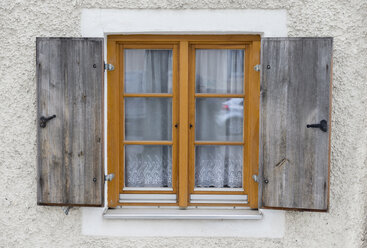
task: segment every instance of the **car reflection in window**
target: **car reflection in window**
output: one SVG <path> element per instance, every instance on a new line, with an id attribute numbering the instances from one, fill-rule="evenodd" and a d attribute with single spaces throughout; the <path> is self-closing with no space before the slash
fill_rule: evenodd
<path id="1" fill-rule="evenodd" d="M 242 134 L 243 124 L 242 126 L 243 120 L 243 99 L 241 98 L 232 98 L 222 103 L 222 107 L 216 117 L 216 123 L 221 127 L 226 128 L 226 133 L 229 135 L 237 135 Z"/>

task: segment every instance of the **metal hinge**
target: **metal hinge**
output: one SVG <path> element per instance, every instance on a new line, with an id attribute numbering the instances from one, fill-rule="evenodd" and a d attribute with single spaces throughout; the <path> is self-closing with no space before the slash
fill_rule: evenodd
<path id="1" fill-rule="evenodd" d="M 259 176 L 255 174 L 253 175 L 252 176 L 253 180 L 258 183 L 259 183 Z"/>
<path id="2" fill-rule="evenodd" d="M 113 71 L 114 69 L 114 65 L 106 63 L 104 65 L 104 69 L 108 71 Z"/>
<path id="3" fill-rule="evenodd" d="M 255 174 L 253 175 L 252 176 L 253 180 L 258 183 L 260 183 L 260 179 L 261 180 L 259 176 Z M 269 180 L 265 178 L 264 178 L 263 182 L 266 184 L 270 183 L 269 182 Z"/>
<path id="4" fill-rule="evenodd" d="M 105 175 L 105 181 L 112 181 L 112 180 L 115 176 L 115 174 L 111 173 L 112 174 Z"/>
<path id="5" fill-rule="evenodd" d="M 260 71 L 261 69 L 261 64 L 258 64 L 254 66 L 254 70 L 256 71 Z"/>
<path id="6" fill-rule="evenodd" d="M 253 175 L 252 176 L 252 180 L 253 178 L 255 182 L 260 183 L 260 179 L 261 180 L 259 176 L 255 174 Z M 266 184 L 270 183 L 269 182 L 269 180 L 265 178 L 264 177 L 264 181 L 262 181 Z"/>

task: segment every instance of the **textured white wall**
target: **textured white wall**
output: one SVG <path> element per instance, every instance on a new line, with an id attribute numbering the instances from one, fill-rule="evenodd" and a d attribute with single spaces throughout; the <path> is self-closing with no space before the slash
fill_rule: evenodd
<path id="1" fill-rule="evenodd" d="M 1 0 L 0 6 L 0 178 L 0 247 L 188 247 L 287 247 L 366 247 L 365 232 L 367 194 L 367 74 L 367 2 L 359 0 L 290 0 L 161 0 L 88 0 Z M 36 207 L 36 92 L 35 69 L 35 36 L 81 36 L 80 21 L 82 8 L 211 8 L 286 9 L 288 14 L 288 36 L 334 36 L 333 99 L 330 213 L 290 212 L 286 214 L 286 229 L 284 238 L 278 239 L 232 238 L 179 238 L 125 238 L 94 236 L 82 236 L 81 231 L 81 209 L 72 209 L 66 217 L 59 207 Z"/>
<path id="2" fill-rule="evenodd" d="M 107 34 L 119 34 L 123 33 L 134 34 L 148 33 L 153 34 L 191 34 L 195 33 L 206 34 L 228 34 L 232 33 L 241 34 L 262 34 L 267 37 L 272 37 L 287 36 L 287 14 L 285 10 L 240 9 L 141 9 L 83 9 L 81 15 L 81 35 L 87 37 L 102 37 Z"/>

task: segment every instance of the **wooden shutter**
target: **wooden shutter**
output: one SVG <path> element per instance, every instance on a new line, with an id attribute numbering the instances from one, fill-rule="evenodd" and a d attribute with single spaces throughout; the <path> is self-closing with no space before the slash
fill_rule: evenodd
<path id="1" fill-rule="evenodd" d="M 320 211 L 328 211 L 329 187 L 330 126 L 332 55 L 332 38 L 267 38 L 262 40 L 261 98 L 260 151 L 260 171 L 262 178 L 260 185 L 261 199 L 260 206 L 266 208 L 284 208 Z M 327 122 L 326 133 L 319 128 L 307 128 L 307 124 L 316 124 L 323 120 Z"/>
<path id="2" fill-rule="evenodd" d="M 38 126 L 38 183 L 37 204 L 42 205 L 93 206 L 102 206 L 104 189 L 103 156 L 103 75 L 104 71 L 103 52 L 103 38 L 37 38 L 36 44 L 37 48 L 37 70 Z M 41 127 L 40 117 L 49 117 L 56 114 L 56 117 L 48 121 L 45 127 Z"/>

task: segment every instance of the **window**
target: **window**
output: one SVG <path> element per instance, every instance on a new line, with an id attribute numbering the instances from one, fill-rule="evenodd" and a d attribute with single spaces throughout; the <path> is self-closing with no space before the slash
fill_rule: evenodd
<path id="1" fill-rule="evenodd" d="M 236 206 L 257 207 L 257 182 L 261 191 L 260 207 L 319 211 L 327 211 L 329 206 L 330 112 L 332 63 L 332 38 L 263 38 L 261 52 L 262 64 L 258 66 L 260 54 L 260 40 L 258 36 L 231 35 L 199 36 L 130 35 L 126 36 L 107 36 L 108 62 L 116 66 L 106 65 L 103 60 L 103 38 L 37 38 L 38 161 L 37 200 L 38 205 L 104 206 L 104 181 L 108 181 L 108 206 L 133 205 L 206 206 Z M 103 71 L 107 69 L 107 129 L 103 125 Z M 105 143 L 107 147 L 108 176 L 106 176 L 103 165 L 103 147 Z M 107 142 L 103 140 L 103 130 L 107 131 Z M 261 92 L 259 78 L 261 73 Z"/>
<path id="2" fill-rule="evenodd" d="M 257 209 L 257 184 L 252 178 L 252 174 L 257 174 L 258 167 L 259 80 L 259 73 L 251 69 L 259 63 L 260 49 L 260 37 L 256 35 L 183 35 L 170 36 L 162 35 L 134 35 L 122 36 L 112 35 L 107 37 L 108 60 L 116 66 L 113 73 L 108 74 L 108 81 L 111 85 L 108 100 L 108 145 L 109 171 L 115 172 L 116 178 L 115 183 L 108 190 L 108 202 L 110 207 L 121 205 L 168 205 L 184 207 L 191 206 L 248 206 Z"/>

